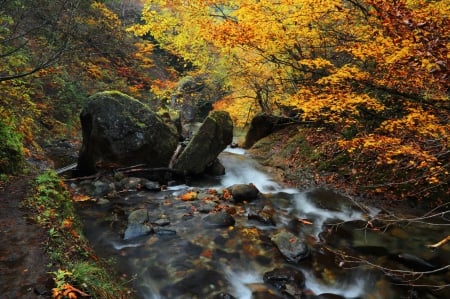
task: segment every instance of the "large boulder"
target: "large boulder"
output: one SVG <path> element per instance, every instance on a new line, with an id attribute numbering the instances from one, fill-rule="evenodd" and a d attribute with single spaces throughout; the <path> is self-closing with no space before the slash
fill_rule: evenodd
<path id="1" fill-rule="evenodd" d="M 184 171 L 185 173 L 192 174 L 200 174 L 205 172 L 214 162 L 219 154 L 232 142 L 233 134 L 233 124 L 230 115 L 224 111 L 211 111 L 198 130 L 194 135 L 186 147 L 172 165 L 173 169 Z"/>
<path id="2" fill-rule="evenodd" d="M 145 105 L 133 98 L 117 91 L 107 91 L 98 93 L 90 97 L 82 111 L 80 117 L 82 128 L 83 141 L 78 160 L 78 174 L 89 174 L 96 171 L 98 165 L 129 166 L 143 163 L 150 167 L 167 167 L 178 143 L 178 135 L 175 127 L 165 122 Z"/>
<path id="3" fill-rule="evenodd" d="M 256 142 L 265 137 L 281 129 L 292 122 L 290 118 L 271 115 L 269 114 L 262 113 L 255 115 L 251 122 L 250 127 L 245 137 L 244 143 L 242 147 L 248 149 L 252 147 Z"/>

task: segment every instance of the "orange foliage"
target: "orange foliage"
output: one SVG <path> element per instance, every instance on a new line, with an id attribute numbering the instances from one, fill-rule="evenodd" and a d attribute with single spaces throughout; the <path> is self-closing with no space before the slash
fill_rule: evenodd
<path id="1" fill-rule="evenodd" d="M 340 139 L 323 151 L 347 153 L 352 165 L 351 176 L 360 184 L 378 191 L 389 190 L 401 197 L 430 195 L 448 192 L 450 139 L 449 78 L 450 56 L 450 7 L 446 1 L 406 0 L 369 0 L 353 1 L 331 0 L 326 1 L 306 0 L 254 1 L 212 0 L 174 1 L 154 0 L 147 2 L 143 15 L 144 23 L 130 29 L 138 35 L 150 34 L 157 39 L 161 47 L 187 59 L 200 70 L 215 78 L 221 78 L 232 91 L 227 97 L 216 103 L 214 108 L 230 111 L 236 125 L 244 126 L 259 109 L 266 113 L 287 114 L 295 121 L 306 122 L 342 133 Z"/>

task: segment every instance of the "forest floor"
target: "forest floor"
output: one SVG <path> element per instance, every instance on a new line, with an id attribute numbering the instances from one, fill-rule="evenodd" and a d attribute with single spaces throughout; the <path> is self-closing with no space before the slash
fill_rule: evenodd
<path id="1" fill-rule="evenodd" d="M 45 251 L 45 244 L 48 237 L 45 229 L 37 224 L 32 222 L 29 211 L 21 205 L 22 201 L 26 198 L 29 185 L 30 177 L 16 177 L 10 179 L 6 184 L 2 183 L 0 186 L 0 290 L 1 298 L 6 299 L 20 298 L 24 299 L 33 298 L 51 298 L 51 290 L 53 287 L 53 281 L 48 269 L 49 259 Z"/>

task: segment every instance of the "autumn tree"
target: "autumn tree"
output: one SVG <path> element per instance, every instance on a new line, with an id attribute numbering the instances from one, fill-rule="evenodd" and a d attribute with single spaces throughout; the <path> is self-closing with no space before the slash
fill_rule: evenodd
<path id="1" fill-rule="evenodd" d="M 152 46 L 149 42 L 138 40 L 124 30 L 122 22 L 117 13 L 104 2 L 88 0 L 66 1 L 0 1 L 0 117 L 4 122 L 5 128 L 19 135 L 13 140 L 22 140 L 26 148 L 33 148 L 33 153 L 39 152 L 36 136 L 51 138 L 65 138 L 76 134 L 79 123 L 78 114 L 88 94 L 107 89 L 118 89 L 148 101 L 150 97 L 150 81 L 148 73 L 152 66 Z"/>
<path id="2" fill-rule="evenodd" d="M 32 99 L 34 95 L 34 89 L 30 80 L 32 76 L 54 64 L 68 51 L 69 47 L 71 25 L 75 22 L 74 13 L 78 8 L 80 1 L 0 1 L 0 105 L 0 116 L 6 124 L 14 131 L 22 133 L 25 142 L 31 142 L 32 138 L 31 126 L 33 119 L 38 113 L 38 109 Z"/>
<path id="3" fill-rule="evenodd" d="M 341 148 L 331 152 L 345 154 L 354 167 L 348 175 L 372 192 L 395 198 L 425 197 L 448 190 L 449 153 L 449 87 L 448 82 L 449 48 L 449 7 L 445 1 L 405 0 L 332 0 L 228 1 L 222 0 L 173 1 L 147 0 L 143 13 L 143 23 L 130 28 L 139 36 L 151 35 L 158 41 L 160 46 L 189 60 L 200 70 L 224 81 L 234 92 L 216 105 L 231 112 L 237 125 L 244 125 L 249 111 L 254 114 L 256 106 L 265 113 L 296 115 L 293 121 L 309 122 L 335 131 L 337 135 L 335 142 Z"/>

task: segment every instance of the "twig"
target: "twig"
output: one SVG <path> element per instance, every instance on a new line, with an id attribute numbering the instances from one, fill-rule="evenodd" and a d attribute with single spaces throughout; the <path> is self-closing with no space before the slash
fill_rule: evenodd
<path id="1" fill-rule="evenodd" d="M 448 242 L 450 241 L 450 235 L 449 235 L 440 241 L 434 244 L 428 245 L 427 246 L 427 247 L 435 249 L 436 248 L 438 248 L 444 245 Z"/>

